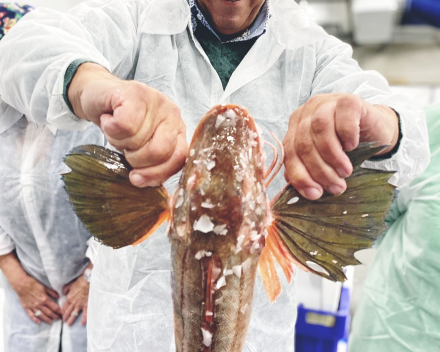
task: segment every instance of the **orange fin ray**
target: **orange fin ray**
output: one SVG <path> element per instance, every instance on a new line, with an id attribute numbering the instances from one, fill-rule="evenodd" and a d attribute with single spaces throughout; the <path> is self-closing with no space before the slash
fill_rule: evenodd
<path id="1" fill-rule="evenodd" d="M 284 163 L 284 156 L 285 156 L 283 144 L 281 142 L 276 136 L 275 134 L 271 132 L 272 137 L 276 140 L 278 145 L 280 149 L 280 158 L 277 166 L 272 174 L 272 175 L 268 181 L 267 180 L 265 186 L 266 188 L 269 186 L 276 176 L 281 169 Z M 267 177 L 269 176 L 269 172 L 266 176 Z M 271 164 L 271 169 L 273 169 L 273 167 Z M 276 154 L 275 154 L 276 156 L 278 155 Z"/>
<path id="2" fill-rule="evenodd" d="M 276 262 L 275 257 L 272 251 L 267 247 L 265 247 L 262 252 L 258 263 L 261 277 L 264 286 L 268 296 L 268 298 L 271 303 L 275 302 L 281 293 L 281 283 L 277 271 L 276 266 Z"/>

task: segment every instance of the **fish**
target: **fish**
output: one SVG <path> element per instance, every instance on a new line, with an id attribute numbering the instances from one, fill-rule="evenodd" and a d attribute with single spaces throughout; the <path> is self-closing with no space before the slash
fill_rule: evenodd
<path id="1" fill-rule="evenodd" d="M 266 189 L 283 166 L 284 156 L 282 143 L 273 135 L 281 152 L 279 159 L 277 148 L 263 139 L 258 127 L 247 108 L 229 104 L 215 106 L 202 117 L 195 131 L 189 149 L 189 155 L 183 168 L 178 185 L 172 197 L 163 185 L 158 187 L 136 188 L 129 182 L 129 174 L 132 168 L 122 154 L 97 146 L 78 146 L 65 157 L 65 163 L 72 171 L 63 175 L 66 190 L 75 212 L 90 232 L 104 245 L 116 248 L 138 244 L 148 239 L 162 223 L 168 222 L 168 235 L 171 246 L 171 279 L 176 351 L 220 352 L 239 352 L 243 350 L 252 310 L 253 292 L 258 269 L 270 302 L 275 302 L 281 293 L 280 279 L 276 266 L 277 262 L 290 283 L 296 266 L 333 281 L 345 281 L 344 266 L 360 264 L 354 255 L 357 251 L 370 247 L 385 230 L 385 218 L 395 195 L 395 188 L 387 182 L 393 173 L 361 168 L 362 163 L 386 147 L 363 142 L 355 151 L 347 153 L 353 165 L 353 173 L 347 180 L 347 191 L 339 197 L 326 193 L 318 201 L 310 201 L 288 184 L 270 201 Z M 274 152 L 274 159 L 267 169 L 264 143 L 269 144 Z"/>

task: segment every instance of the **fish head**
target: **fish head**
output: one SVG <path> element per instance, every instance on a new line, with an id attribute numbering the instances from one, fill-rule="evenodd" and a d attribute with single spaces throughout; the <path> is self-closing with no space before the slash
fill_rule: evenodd
<path id="1" fill-rule="evenodd" d="M 190 152 L 177 189 L 172 200 L 172 221 L 170 235 L 189 244 L 197 241 L 200 245 L 200 250 L 208 251 L 216 240 L 222 241 L 223 245 L 229 243 L 229 249 L 238 252 L 242 250 L 259 253 L 264 246 L 265 231 L 270 209 L 264 183 L 265 167 L 265 157 L 261 137 L 254 120 L 246 109 L 235 105 L 217 105 L 204 115 L 197 127 L 190 145 Z"/>

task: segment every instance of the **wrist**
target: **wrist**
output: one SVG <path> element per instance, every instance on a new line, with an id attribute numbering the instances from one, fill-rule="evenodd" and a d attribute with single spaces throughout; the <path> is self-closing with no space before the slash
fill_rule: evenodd
<path id="1" fill-rule="evenodd" d="M 75 115 L 82 119 L 91 120 L 92 118 L 87 116 L 82 105 L 84 93 L 90 92 L 89 85 L 92 84 L 98 80 L 114 78 L 105 68 L 95 63 L 85 62 L 79 66 L 68 87 L 67 96 L 72 108 Z"/>
<path id="2" fill-rule="evenodd" d="M 1 269 L 12 288 L 15 290 L 19 289 L 23 284 L 29 277 L 22 267 L 17 257 L 16 256 L 14 251 L 10 253 L 2 256 L 0 256 L 0 269 Z"/>
<path id="3" fill-rule="evenodd" d="M 377 154 L 379 156 L 387 154 L 394 150 L 397 145 L 399 141 L 400 135 L 400 128 L 399 115 L 391 108 L 387 106 L 378 105 L 374 107 L 379 110 L 385 120 L 384 127 L 385 131 L 390 131 L 390 133 L 385 135 L 385 139 L 380 142 L 384 145 L 388 145 L 388 147 Z"/>

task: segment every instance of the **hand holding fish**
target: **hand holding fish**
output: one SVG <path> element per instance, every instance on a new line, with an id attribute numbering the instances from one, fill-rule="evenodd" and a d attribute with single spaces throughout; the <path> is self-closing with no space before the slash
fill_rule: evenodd
<path id="1" fill-rule="evenodd" d="M 353 168 L 345 151 L 352 151 L 362 142 L 376 142 L 380 145 L 389 146 L 378 154 L 384 154 L 392 150 L 397 143 L 399 134 L 398 118 L 396 113 L 390 108 L 383 106 L 374 106 L 366 102 L 357 96 L 349 94 L 323 94 L 311 98 L 291 115 L 288 131 L 284 140 L 285 155 L 286 179 L 306 198 L 313 200 L 319 199 L 322 195 L 324 190 L 332 194 L 341 194 L 347 189 L 345 178 L 351 175 Z"/>
<path id="2" fill-rule="evenodd" d="M 124 81 L 114 76 L 101 66 L 90 63 L 81 65 L 74 77 L 68 91 L 69 100 L 72 104 L 75 114 L 80 118 L 92 121 L 101 128 L 109 142 L 119 150 L 123 151 L 127 160 L 134 169 L 130 174 L 130 180 L 137 187 L 158 186 L 181 169 L 187 156 L 188 148 L 186 140 L 186 128 L 181 116 L 179 108 L 168 98 L 162 93 L 142 83 L 134 81 Z"/>

